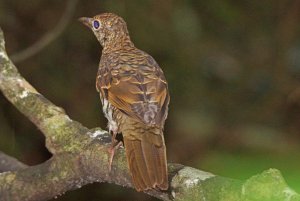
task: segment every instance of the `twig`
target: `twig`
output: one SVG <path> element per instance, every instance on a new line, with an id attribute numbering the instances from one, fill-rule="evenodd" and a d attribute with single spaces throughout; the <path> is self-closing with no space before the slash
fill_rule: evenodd
<path id="1" fill-rule="evenodd" d="M 16 63 L 20 62 L 29 58 L 33 56 L 39 52 L 47 46 L 59 36 L 65 29 L 74 13 L 78 0 L 69 0 L 67 3 L 66 10 L 57 24 L 55 28 L 52 29 L 44 35 L 41 39 L 37 41 L 29 47 L 21 51 L 16 53 L 11 56 L 11 60 Z"/>

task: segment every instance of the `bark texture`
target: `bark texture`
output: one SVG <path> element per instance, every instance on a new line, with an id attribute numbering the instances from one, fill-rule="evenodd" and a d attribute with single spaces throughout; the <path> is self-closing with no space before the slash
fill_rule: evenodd
<path id="1" fill-rule="evenodd" d="M 39 128 L 46 137 L 46 146 L 53 155 L 51 159 L 39 165 L 33 166 L 28 166 L 0 152 L 0 188 L 0 201 L 46 200 L 60 195 L 70 190 L 76 189 L 93 182 L 107 182 L 128 187 L 132 187 L 131 179 L 128 170 L 124 152 L 122 147 L 115 156 L 112 166 L 112 171 L 108 172 L 108 149 L 110 141 L 110 135 L 100 128 L 89 129 L 68 117 L 64 110 L 50 102 L 32 87 L 20 74 L 6 53 L 3 33 L 0 28 L 0 89 L 6 98 Z M 274 169 L 267 170 L 244 181 L 221 177 L 213 174 L 178 164 L 168 164 L 170 187 L 168 191 L 150 191 L 144 192 L 162 200 L 188 200 L 211 201 L 300 201 L 300 195 L 289 188 L 278 170 Z"/>

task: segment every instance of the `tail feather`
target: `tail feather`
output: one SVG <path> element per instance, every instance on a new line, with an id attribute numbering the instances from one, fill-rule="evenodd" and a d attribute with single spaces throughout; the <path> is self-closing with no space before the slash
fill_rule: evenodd
<path id="1" fill-rule="evenodd" d="M 137 175 L 140 175 L 141 179 L 145 184 L 146 186 L 150 186 L 151 184 L 150 177 L 149 173 L 147 169 L 147 165 L 145 160 L 145 156 L 143 154 L 138 152 L 143 151 L 143 146 L 142 148 L 141 143 L 134 141 L 131 142 L 131 143 L 133 146 L 133 150 L 134 150 L 132 158 L 134 157 L 135 160 L 132 160 L 131 163 L 136 163 L 137 161 L 136 167 L 137 165 L 138 171 Z"/>
<path id="2" fill-rule="evenodd" d="M 166 153 L 166 149 L 164 143 L 162 134 L 156 135 L 149 133 L 144 133 L 140 135 L 139 139 L 132 139 L 123 134 L 124 136 L 124 141 L 129 168 L 132 176 L 134 186 L 138 191 L 142 191 L 154 188 L 158 188 L 165 191 L 168 187 L 167 168 Z M 160 138 L 160 144 L 155 144 L 150 140 L 153 136 L 156 142 L 158 137 Z"/>
<path id="3" fill-rule="evenodd" d="M 150 180 L 150 186 L 151 184 L 154 189 L 157 181 L 157 176 L 159 179 L 159 172 L 157 168 L 155 168 L 160 166 L 156 166 L 156 159 L 157 157 L 155 153 L 155 149 L 153 149 L 153 147 L 154 145 L 150 143 L 145 140 L 142 140 L 141 142 L 142 154 L 147 168 L 146 170 Z"/>
<path id="4" fill-rule="evenodd" d="M 161 167 L 162 170 L 164 170 L 164 171 L 160 171 L 159 174 L 158 187 L 161 189 L 167 190 L 168 188 L 168 179 L 167 166 L 166 157 L 158 157 L 157 164 L 160 164 L 157 166 Z M 166 154 L 166 152 L 165 147 L 164 147 L 157 150 L 159 156 L 165 156 Z"/>
<path id="5" fill-rule="evenodd" d="M 146 188 L 146 185 L 143 179 L 139 179 L 138 176 L 139 178 L 140 172 L 138 166 L 138 164 L 134 162 L 135 158 L 135 156 L 132 156 L 128 161 L 128 164 L 133 164 L 130 167 L 130 171 L 132 172 L 131 176 L 132 174 L 133 183 L 134 183 L 137 190 L 137 191 L 141 191 L 141 190 Z M 128 142 L 127 144 L 128 146 L 132 146 L 131 142 Z M 134 153 L 132 149 L 130 155 L 134 155 Z M 126 158 L 128 159 L 128 157 Z"/>

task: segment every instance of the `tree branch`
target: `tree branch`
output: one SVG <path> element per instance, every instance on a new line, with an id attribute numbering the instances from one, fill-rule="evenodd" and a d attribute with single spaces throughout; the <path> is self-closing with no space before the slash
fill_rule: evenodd
<path id="1" fill-rule="evenodd" d="M 8 171 L 15 171 L 26 168 L 27 166 L 16 159 L 12 157 L 7 155 L 0 151 L 0 173 Z"/>
<path id="2" fill-rule="evenodd" d="M 68 24 L 75 10 L 78 0 L 68 0 L 67 5 L 64 13 L 57 24 L 56 27 L 52 28 L 51 31 L 47 32 L 41 39 L 37 41 L 32 45 L 19 52 L 14 54 L 11 56 L 11 60 L 17 63 L 21 61 L 25 60 L 38 53 L 58 37 L 64 30 Z"/>
<path id="3" fill-rule="evenodd" d="M 39 93 L 19 74 L 17 69 L 7 55 L 5 50 L 3 33 L 0 28 L 0 89 L 6 98 L 38 127 L 46 137 L 46 146 L 53 155 L 51 159 L 39 165 L 15 169 L 11 167 L 9 172 L 0 173 L 0 194 L 1 200 L 42 200 L 49 199 L 62 194 L 70 190 L 79 188 L 84 185 L 95 182 L 107 182 L 128 187 L 132 187 L 131 179 L 128 170 L 124 150 L 121 148 L 115 156 L 112 166 L 112 171 L 108 172 L 108 161 L 109 155 L 107 151 L 110 145 L 110 135 L 105 131 L 99 128 L 89 129 L 77 122 L 70 119 L 66 114 L 62 108 L 56 106 Z M 233 201 L 246 200 L 256 200 L 273 201 L 287 199 L 295 201 L 300 201 L 300 196 L 289 188 L 286 184 L 279 171 L 272 169 L 264 172 L 251 178 L 244 182 L 214 175 L 203 171 L 177 164 L 168 164 L 169 172 L 170 189 L 164 192 L 153 190 L 145 192 L 150 195 L 158 198 L 162 200 L 194 200 L 205 201 L 229 200 Z"/>

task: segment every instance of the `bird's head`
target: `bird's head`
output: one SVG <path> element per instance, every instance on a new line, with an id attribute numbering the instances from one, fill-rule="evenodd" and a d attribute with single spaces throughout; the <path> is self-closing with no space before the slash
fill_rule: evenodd
<path id="1" fill-rule="evenodd" d="M 107 46 L 113 46 L 124 41 L 130 40 L 129 35 L 127 28 L 126 22 L 120 17 L 115 14 L 111 13 L 103 13 L 90 18 L 88 17 L 82 17 L 78 20 L 91 29 L 100 43 L 104 48 Z"/>

